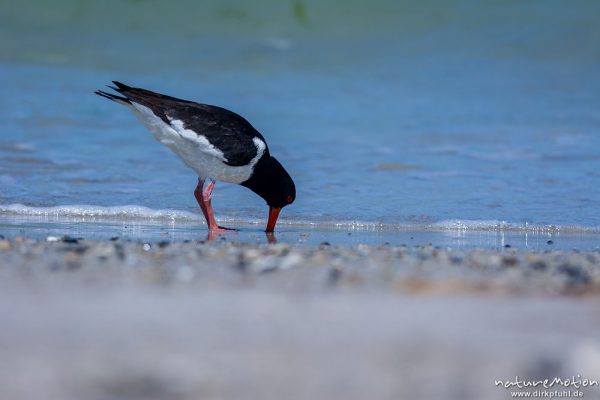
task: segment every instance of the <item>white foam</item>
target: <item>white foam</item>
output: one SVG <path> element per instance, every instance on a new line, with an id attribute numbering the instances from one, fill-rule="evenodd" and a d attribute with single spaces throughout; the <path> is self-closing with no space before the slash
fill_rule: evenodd
<path id="1" fill-rule="evenodd" d="M 460 231 L 486 231 L 537 233 L 556 233 L 560 232 L 567 233 L 584 233 L 595 234 L 600 233 L 600 227 L 568 226 L 533 224 L 527 222 L 521 223 L 513 223 L 497 220 L 469 220 L 454 219 L 450 220 L 446 220 L 431 224 L 430 227 L 435 230 Z"/>
<path id="2" fill-rule="evenodd" d="M 446 220 L 431 224 L 431 228 L 436 228 L 442 230 L 483 230 L 487 231 L 496 230 L 526 230 L 531 227 L 527 224 L 518 225 L 509 223 L 505 221 L 495 220 L 470 220 L 452 219 L 450 220 Z"/>
<path id="3" fill-rule="evenodd" d="M 11 204 L 9 205 L 0 205 L 0 214 L 23 216 L 71 217 L 84 218 L 112 218 L 135 219 L 165 220 L 188 221 L 194 221 L 201 220 L 201 215 L 179 210 L 163 209 L 152 209 L 147 207 L 135 205 L 113 206 L 109 207 L 90 205 L 65 205 L 50 207 L 34 207 L 21 204 Z"/>

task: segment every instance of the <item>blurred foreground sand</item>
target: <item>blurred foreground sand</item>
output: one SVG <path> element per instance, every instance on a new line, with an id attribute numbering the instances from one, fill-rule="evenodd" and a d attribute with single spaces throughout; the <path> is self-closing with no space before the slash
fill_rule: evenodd
<path id="1" fill-rule="evenodd" d="M 98 241 L 50 242 L 27 240 L 0 241 L 0 399 L 510 399 L 510 390 L 494 386 L 494 379 L 539 379 L 578 376 L 600 380 L 600 253 L 530 253 L 511 250 L 447 250 L 430 247 L 304 246 L 182 242 L 152 243 Z M 600 387 L 583 389 L 587 399 L 600 396 Z"/>

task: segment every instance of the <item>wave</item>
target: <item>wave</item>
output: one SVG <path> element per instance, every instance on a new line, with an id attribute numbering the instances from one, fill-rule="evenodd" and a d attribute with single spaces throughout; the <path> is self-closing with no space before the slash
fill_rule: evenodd
<path id="1" fill-rule="evenodd" d="M 66 205 L 47 207 L 38 207 L 28 206 L 21 204 L 12 204 L 8 205 L 0 205 L 0 215 L 17 216 L 50 217 L 68 217 L 79 218 L 116 219 L 137 220 L 142 219 L 147 220 L 162 221 L 166 220 L 183 222 L 188 221 L 196 221 L 201 220 L 199 215 L 184 211 L 167 209 L 152 209 L 147 207 L 135 205 L 113 206 L 77 205 Z"/>
<path id="2" fill-rule="evenodd" d="M 520 223 L 514 223 L 496 220 L 471 220 L 457 219 L 445 220 L 432 223 L 385 223 L 369 221 L 349 220 L 331 220 L 313 219 L 296 216 L 287 216 L 280 221 L 279 225 L 302 227 L 372 231 L 395 230 L 409 231 L 468 232 L 502 232 L 544 234 L 600 234 L 600 227 L 590 227 L 575 225 L 552 225 L 534 224 L 526 222 Z M 90 222 L 106 220 L 118 220 L 132 222 L 152 222 L 205 223 L 200 214 L 181 210 L 165 209 L 154 209 L 137 205 L 111 206 L 81 205 L 64 205 L 48 207 L 37 207 L 20 204 L 0 205 L 0 217 L 62 219 L 66 218 L 73 219 L 83 222 Z M 226 216 L 219 218 L 224 221 L 250 225 L 261 224 L 265 221 L 258 219 L 244 219 Z"/>
<path id="3" fill-rule="evenodd" d="M 577 225 L 554 225 L 534 224 L 526 222 L 520 223 L 514 223 L 496 220 L 467 220 L 454 219 L 437 222 L 429 226 L 435 230 L 458 231 L 515 232 L 542 234 L 562 233 L 577 234 L 600 234 L 600 227 L 589 227 Z"/>

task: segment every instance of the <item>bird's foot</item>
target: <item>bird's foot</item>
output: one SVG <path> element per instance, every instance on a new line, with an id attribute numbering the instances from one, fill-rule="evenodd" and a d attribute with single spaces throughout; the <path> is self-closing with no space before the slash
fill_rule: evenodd
<path id="1" fill-rule="evenodd" d="M 221 226 L 212 226 L 214 227 L 209 227 L 208 232 L 210 236 L 215 237 L 224 234 L 237 233 L 237 229 L 223 227 Z"/>
<path id="2" fill-rule="evenodd" d="M 215 227 L 217 228 L 212 228 L 209 230 L 215 230 L 220 233 L 237 233 L 238 231 L 239 230 L 234 228 L 230 228 L 219 226 Z"/>
<path id="3" fill-rule="evenodd" d="M 211 228 L 208 231 L 207 237 L 206 241 L 211 241 L 216 239 L 220 236 L 224 234 L 237 233 L 237 229 L 226 228 L 218 226 L 217 227 Z"/>

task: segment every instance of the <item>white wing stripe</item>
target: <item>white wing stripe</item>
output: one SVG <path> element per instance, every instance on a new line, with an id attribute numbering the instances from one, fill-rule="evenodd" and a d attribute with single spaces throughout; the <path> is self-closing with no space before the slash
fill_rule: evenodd
<path id="1" fill-rule="evenodd" d="M 173 119 L 167 116 L 170 120 L 170 124 L 181 137 L 191 141 L 197 144 L 203 151 L 212 155 L 225 162 L 229 161 L 224 156 L 223 152 L 210 143 L 207 138 L 200 133 L 189 129 L 185 129 L 183 125 L 183 121 L 179 120 Z"/>

